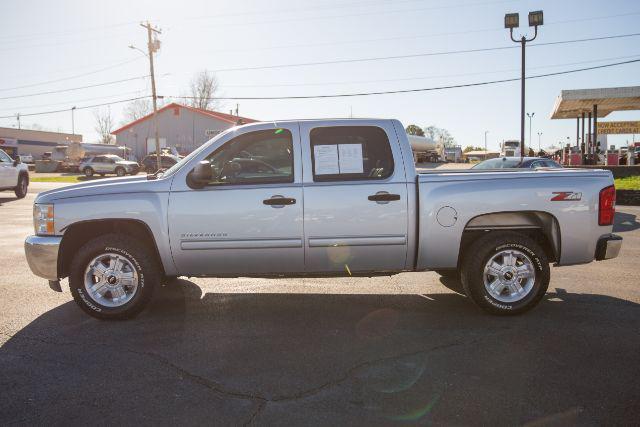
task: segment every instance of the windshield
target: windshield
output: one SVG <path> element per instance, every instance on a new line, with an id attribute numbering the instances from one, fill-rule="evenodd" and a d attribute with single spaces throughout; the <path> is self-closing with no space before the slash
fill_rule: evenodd
<path id="1" fill-rule="evenodd" d="M 210 140 L 204 143 L 199 147 L 195 150 L 189 154 L 165 171 L 158 174 L 158 176 L 166 177 L 170 176 L 178 171 L 185 164 L 198 155 L 202 151 L 208 147 L 213 143 L 228 133 L 236 130 L 236 127 L 232 127 L 221 133 L 216 136 Z"/>
<path id="2" fill-rule="evenodd" d="M 502 157 L 504 158 L 498 158 L 486 160 L 479 163 L 471 169 L 492 169 L 513 168 L 517 168 L 522 161 L 518 158 L 510 159 Z"/>

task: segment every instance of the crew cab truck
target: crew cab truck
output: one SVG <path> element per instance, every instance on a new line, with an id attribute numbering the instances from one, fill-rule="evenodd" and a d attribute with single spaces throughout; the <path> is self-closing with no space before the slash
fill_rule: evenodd
<path id="1" fill-rule="evenodd" d="M 494 314 L 517 314 L 532 308 L 541 300 L 549 284 L 551 262 L 558 266 L 588 263 L 618 256 L 622 239 L 612 233 L 615 193 L 611 172 L 600 170 L 522 170 L 440 171 L 416 175 L 410 145 L 400 121 L 347 119 L 262 122 L 232 128 L 215 137 L 166 171 L 147 176 L 116 178 L 79 184 L 39 194 L 34 205 L 35 234 L 25 240 L 26 257 L 34 274 L 49 280 L 50 288 L 60 292 L 60 278 L 68 277 L 72 297 L 85 312 L 100 319 L 130 318 L 144 309 L 155 287 L 175 276 L 228 277 L 370 276 L 430 270 L 459 276 L 467 296 L 482 308 Z"/>

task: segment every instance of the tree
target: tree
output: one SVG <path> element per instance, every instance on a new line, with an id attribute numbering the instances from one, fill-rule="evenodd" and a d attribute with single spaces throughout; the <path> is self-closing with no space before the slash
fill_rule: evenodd
<path id="1" fill-rule="evenodd" d="M 455 145 L 455 138 L 450 134 L 448 130 L 431 125 L 424 128 L 424 132 L 425 136 L 435 141 L 442 143 L 446 147 L 450 147 Z"/>
<path id="2" fill-rule="evenodd" d="M 220 108 L 222 103 L 214 97 L 219 93 L 219 82 L 214 74 L 205 70 L 196 74 L 190 82 L 190 98 L 187 105 L 197 108 L 210 110 Z"/>
<path id="3" fill-rule="evenodd" d="M 114 144 L 115 140 L 111 132 L 113 128 L 113 119 L 111 114 L 110 107 L 105 110 L 99 109 L 94 109 L 93 113 L 95 121 L 95 125 L 94 129 L 99 135 L 99 142 L 106 144 Z"/>
<path id="4" fill-rule="evenodd" d="M 425 136 L 425 134 L 423 130 L 418 126 L 414 124 L 411 124 L 406 127 L 406 132 L 408 135 Z"/>
<path id="5" fill-rule="evenodd" d="M 435 126 L 431 125 L 425 128 L 424 127 L 424 132 L 425 136 L 435 141 L 438 137 L 440 129 Z"/>
<path id="6" fill-rule="evenodd" d="M 465 153 L 467 153 L 473 151 L 484 151 L 484 148 L 480 147 L 468 146 L 466 146 L 463 151 Z"/>
<path id="7" fill-rule="evenodd" d="M 124 119 L 123 124 L 129 123 L 139 119 L 153 112 L 152 105 L 150 98 L 142 98 L 130 102 L 124 107 L 123 112 Z"/>

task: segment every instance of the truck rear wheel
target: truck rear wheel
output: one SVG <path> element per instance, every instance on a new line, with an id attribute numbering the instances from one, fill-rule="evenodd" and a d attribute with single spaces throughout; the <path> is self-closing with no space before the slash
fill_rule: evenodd
<path id="1" fill-rule="evenodd" d="M 161 277 L 157 261 L 151 251 L 130 237 L 119 234 L 109 234 L 94 238 L 81 247 L 74 256 L 70 269 L 69 281 L 71 292 L 75 301 L 82 310 L 95 318 L 111 320 L 132 318 L 142 311 L 150 300 L 155 284 L 160 282 Z"/>
<path id="2" fill-rule="evenodd" d="M 476 240 L 465 252 L 462 263 L 461 278 L 466 295 L 487 312 L 500 315 L 512 315 L 525 312 L 537 305 L 547 291 L 550 277 L 549 264 L 545 252 L 536 242 L 527 236 L 513 232 L 505 232 L 495 233 L 491 232 Z"/>

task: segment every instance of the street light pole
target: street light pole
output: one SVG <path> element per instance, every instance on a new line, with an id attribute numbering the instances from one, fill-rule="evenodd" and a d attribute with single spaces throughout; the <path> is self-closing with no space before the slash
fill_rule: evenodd
<path id="1" fill-rule="evenodd" d="M 527 39 L 524 35 L 517 41 L 513 36 L 513 29 L 519 27 L 519 14 L 515 13 L 505 14 L 505 28 L 510 29 L 510 37 L 513 42 L 521 43 L 521 124 L 521 139 L 520 144 L 521 158 L 524 157 L 525 142 L 524 144 L 525 124 L 525 51 L 526 43 L 536 39 L 538 31 L 538 26 L 543 24 L 543 11 L 528 12 L 529 27 L 534 26 L 534 35 L 531 39 Z"/>
<path id="2" fill-rule="evenodd" d="M 539 146 L 539 153 L 541 150 L 541 136 L 543 133 L 541 132 L 536 133 L 538 134 Z"/>
<path id="3" fill-rule="evenodd" d="M 485 159 L 487 156 L 487 134 L 490 132 L 487 130 L 485 131 L 484 132 L 484 141 L 485 155 Z"/>
<path id="4" fill-rule="evenodd" d="M 74 112 L 76 108 L 76 106 L 74 106 L 71 108 L 72 128 L 72 135 L 75 135 L 74 115 Z"/>
<path id="5" fill-rule="evenodd" d="M 529 119 L 529 133 L 530 149 L 532 144 L 532 119 L 535 114 L 535 112 L 531 112 L 533 113 L 526 113 L 526 114 Z"/>

